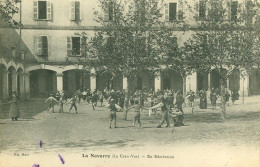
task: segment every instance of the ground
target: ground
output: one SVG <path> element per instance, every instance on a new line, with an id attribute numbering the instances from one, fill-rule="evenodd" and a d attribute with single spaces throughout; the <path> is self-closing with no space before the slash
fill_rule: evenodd
<path id="1" fill-rule="evenodd" d="M 7 111 L 3 111 L 1 115 L 0 126 L 0 166 L 3 166 L 4 162 L 12 162 L 14 166 L 24 161 L 32 164 L 37 162 L 31 157 L 41 157 L 38 161 L 44 166 L 45 161 L 41 161 L 42 157 L 54 158 L 52 154 L 62 154 L 67 161 L 66 165 L 70 166 L 68 161 L 74 158 L 78 159 L 78 161 L 99 162 L 97 158 L 83 158 L 83 154 L 87 155 L 105 153 L 110 155 L 115 154 L 134 154 L 142 156 L 154 155 L 155 154 L 169 156 L 174 156 L 174 160 L 166 158 L 159 161 L 155 158 L 150 160 L 146 157 L 144 162 L 149 161 L 151 166 L 155 165 L 159 162 L 169 163 L 173 166 L 188 166 L 192 165 L 209 166 L 255 166 L 260 165 L 260 103 L 259 105 L 260 96 L 246 98 L 245 102 L 242 106 L 242 101 L 237 101 L 235 105 L 231 105 L 227 107 L 227 119 L 221 120 L 219 110 L 213 111 L 209 103 L 209 108 L 205 110 L 201 110 L 196 105 L 194 114 L 192 114 L 189 107 L 184 107 L 185 116 L 184 120 L 185 126 L 181 127 L 174 127 L 171 119 L 171 128 L 156 128 L 161 119 L 161 112 L 159 111 L 154 115 L 149 116 L 147 110 L 144 110 L 141 115 L 143 129 L 138 128 L 131 128 L 134 113 L 130 112 L 127 122 L 122 119 L 122 113 L 117 113 L 118 128 L 109 130 L 108 109 L 98 106 L 94 112 L 90 104 L 84 103 L 79 104 L 79 115 L 73 111 L 70 113 L 50 113 L 45 110 L 47 105 L 42 102 L 45 100 L 34 100 L 21 104 L 21 108 L 22 112 L 20 121 L 11 121 L 8 117 Z M 127 159 L 121 158 L 115 161 L 104 158 L 102 161 L 113 164 L 120 162 L 124 163 L 128 162 L 131 158 Z M 18 157 L 13 154 L 29 154 L 29 157 Z M 140 163 L 140 161 L 134 159 L 130 162 Z M 65 112 L 67 112 L 69 106 L 65 104 Z M 42 140 L 42 148 L 39 146 Z M 104 166 L 101 162 L 99 166 Z"/>

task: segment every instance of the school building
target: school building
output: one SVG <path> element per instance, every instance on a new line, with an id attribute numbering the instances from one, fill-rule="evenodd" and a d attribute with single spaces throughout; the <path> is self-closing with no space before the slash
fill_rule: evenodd
<path id="1" fill-rule="evenodd" d="M 108 86 L 108 77 L 95 72 L 95 69 L 91 68 L 86 71 L 82 66 L 75 63 L 66 63 L 69 62 L 74 62 L 81 57 L 80 52 L 80 36 L 75 34 L 84 32 L 91 37 L 100 26 L 94 19 L 94 11 L 98 10 L 103 13 L 108 22 L 113 17 L 106 11 L 101 11 L 97 0 L 23 0 L 21 4 L 21 12 L 14 17 L 17 20 L 21 19 L 23 25 L 21 29 L 18 28 L 14 29 L 4 27 L 0 27 L 0 37 L 2 41 L 0 51 L 0 72 L 1 76 L 0 81 L 0 95 L 1 99 L 6 99 L 12 91 L 17 91 L 22 98 L 45 97 L 50 93 L 62 90 L 72 92 L 84 87 L 92 90 L 97 89 L 101 90 Z M 168 75 L 162 75 L 158 73 L 154 76 L 148 75 L 148 71 L 144 71 L 136 78 L 131 78 L 129 89 L 145 89 L 163 90 L 167 89 L 178 90 L 184 90 L 183 85 L 186 85 L 186 90 L 207 90 L 220 87 L 218 74 L 213 68 L 210 73 L 194 73 L 188 76 L 183 80 L 179 74 L 173 71 L 167 71 Z M 177 13 L 182 12 L 186 21 L 192 25 L 196 26 L 196 22 L 193 18 L 193 14 L 198 14 L 202 18 L 207 15 L 207 7 L 202 0 L 190 0 L 188 5 L 193 5 L 198 4 L 200 10 L 196 13 L 189 12 L 188 7 L 182 2 L 178 0 L 164 0 L 165 6 L 162 12 L 164 20 L 171 26 L 171 22 L 178 20 Z M 239 71 L 232 72 L 227 80 L 226 85 L 227 89 L 232 90 L 239 90 L 240 94 L 251 95 L 260 95 L 260 70 L 256 69 L 254 73 L 243 78 L 239 75 Z M 175 33 L 176 41 L 180 46 L 191 37 L 192 31 L 188 31 L 182 32 L 176 29 Z M 113 80 L 112 89 L 125 89 L 127 86 L 127 79 L 122 74 Z M 240 3 L 244 3 L 245 0 L 232 1 L 232 12 L 230 12 L 230 19 L 234 19 L 238 13 L 236 9 Z"/>

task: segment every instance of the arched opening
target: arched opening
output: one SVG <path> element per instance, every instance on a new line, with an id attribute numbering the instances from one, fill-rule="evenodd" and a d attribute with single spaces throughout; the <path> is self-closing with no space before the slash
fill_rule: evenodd
<path id="1" fill-rule="evenodd" d="M 260 95 L 260 69 L 258 68 L 259 69 L 255 69 L 251 74 L 249 77 L 249 95 Z"/>
<path id="2" fill-rule="evenodd" d="M 131 90 L 152 90 L 150 89 L 154 90 L 154 75 L 151 71 L 147 70 L 145 70 L 141 72 L 140 71 L 139 75 L 138 75 L 134 77 L 129 78 L 128 85 L 129 83 L 128 88 Z"/>
<path id="3" fill-rule="evenodd" d="M 123 75 L 121 74 L 117 74 L 114 78 L 112 82 L 111 79 L 111 74 L 107 73 L 97 73 L 96 80 L 96 88 L 99 90 L 104 90 L 105 88 L 117 90 L 122 90 L 123 88 Z"/>
<path id="4" fill-rule="evenodd" d="M 221 74 L 217 71 L 219 70 L 213 69 L 210 74 L 210 77 L 211 89 L 221 89 Z M 224 85 L 226 89 L 227 87 L 227 81 L 228 80 L 224 79 Z M 223 69 L 222 73 L 227 73 L 227 70 L 225 69 Z"/>
<path id="5" fill-rule="evenodd" d="M 8 69 L 8 96 L 10 96 L 13 91 L 17 92 L 17 74 L 15 68 L 12 66 L 11 65 Z"/>
<path id="6" fill-rule="evenodd" d="M 30 71 L 30 91 L 31 97 L 47 97 L 49 94 L 54 93 L 57 91 L 57 81 L 56 72 L 54 71 L 43 69 L 40 69 L 36 70 Z"/>
<path id="7" fill-rule="evenodd" d="M 181 76 L 181 75 L 176 72 L 172 70 L 167 70 L 169 71 L 165 71 L 162 77 L 162 88 L 163 90 L 167 90 L 178 91 L 183 92 L 183 80 Z"/>
<path id="8" fill-rule="evenodd" d="M 76 90 L 81 89 L 90 89 L 90 75 L 88 71 L 87 71 L 76 69 L 72 70 L 64 71 L 63 74 L 63 90 L 69 94 L 72 94 L 76 92 Z"/>
<path id="9" fill-rule="evenodd" d="M 232 71 L 228 77 L 229 77 L 229 90 L 234 91 L 239 91 L 240 87 L 240 71 L 237 69 L 236 69 Z"/>
<path id="10" fill-rule="evenodd" d="M 5 98 L 7 98 L 7 68 L 2 64 L 0 64 L 0 76 L 1 74 L 0 79 L 0 97 L 1 101 Z"/>
<path id="11" fill-rule="evenodd" d="M 204 72 L 206 73 L 198 72 L 197 75 L 197 89 L 198 91 L 203 90 L 207 91 L 208 89 L 208 73 Z"/>

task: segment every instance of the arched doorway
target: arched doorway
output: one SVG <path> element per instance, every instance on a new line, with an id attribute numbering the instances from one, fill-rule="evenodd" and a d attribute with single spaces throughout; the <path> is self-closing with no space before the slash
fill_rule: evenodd
<path id="1" fill-rule="evenodd" d="M 232 71 L 228 77 L 229 77 L 229 90 L 234 91 L 239 91 L 240 87 L 240 71 L 237 69 L 236 69 Z"/>
<path id="2" fill-rule="evenodd" d="M 260 69 L 258 68 L 259 69 L 255 69 L 251 74 L 249 77 L 249 95 L 260 95 Z"/>
<path id="3" fill-rule="evenodd" d="M 162 88 L 163 90 L 167 90 L 178 91 L 183 92 L 183 80 L 181 76 L 181 75 L 176 72 L 172 70 L 168 70 L 168 71 L 163 72 L 162 79 Z"/>
<path id="4" fill-rule="evenodd" d="M 64 71 L 63 74 L 63 90 L 67 92 L 67 93 L 71 95 L 76 92 L 76 90 L 85 88 L 86 89 L 90 89 L 90 73 L 86 71 L 78 69 L 75 69 L 73 70 Z"/>
<path id="5" fill-rule="evenodd" d="M 114 78 L 111 84 L 111 74 L 107 73 L 97 73 L 96 80 L 97 80 L 96 83 L 96 87 L 97 89 L 102 91 L 103 90 L 106 88 L 111 89 L 118 90 L 122 90 L 123 88 L 123 75 L 121 74 L 117 74 Z"/>
<path id="6" fill-rule="evenodd" d="M 2 100 L 8 96 L 7 89 L 7 68 L 2 64 L 0 64 L 0 76 L 1 74 L 0 79 L 0 85 L 1 83 L 0 88 L 0 99 Z"/>
<path id="7" fill-rule="evenodd" d="M 55 93 L 57 90 L 57 81 L 56 72 L 54 71 L 43 69 L 40 69 L 36 70 L 30 71 L 30 91 L 31 97 L 46 97 L 50 95 L 48 94 Z"/>
<path id="8" fill-rule="evenodd" d="M 129 78 L 127 79 L 129 79 L 128 84 L 128 88 L 131 90 L 152 90 L 150 89 L 154 90 L 154 75 L 151 71 L 147 70 L 142 70 L 144 71 L 139 72 L 137 76 L 133 76 Z"/>
<path id="9" fill-rule="evenodd" d="M 198 72 L 197 75 L 197 89 L 198 91 L 203 90 L 207 91 L 208 89 L 208 73 L 204 72 L 206 73 Z"/>
<path id="10" fill-rule="evenodd" d="M 214 69 L 213 69 L 210 74 L 210 85 L 211 89 L 221 89 L 221 75 L 218 70 Z M 227 88 L 227 81 L 225 78 L 224 83 L 225 88 Z M 224 73 L 227 73 L 227 70 L 225 69 L 224 68 L 222 72 Z"/>

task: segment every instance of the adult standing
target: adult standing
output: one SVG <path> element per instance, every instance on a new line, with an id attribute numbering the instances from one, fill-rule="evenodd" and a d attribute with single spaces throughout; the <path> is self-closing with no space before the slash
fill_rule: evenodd
<path id="1" fill-rule="evenodd" d="M 9 102 L 10 104 L 10 114 L 12 121 L 18 121 L 18 118 L 20 118 L 19 104 L 18 98 L 16 94 L 16 92 L 12 92 L 11 98 L 13 99 Z"/>
<path id="2" fill-rule="evenodd" d="M 201 90 L 199 95 L 200 97 L 200 109 L 206 109 L 207 107 L 207 96 L 206 91 L 202 90 Z"/>

